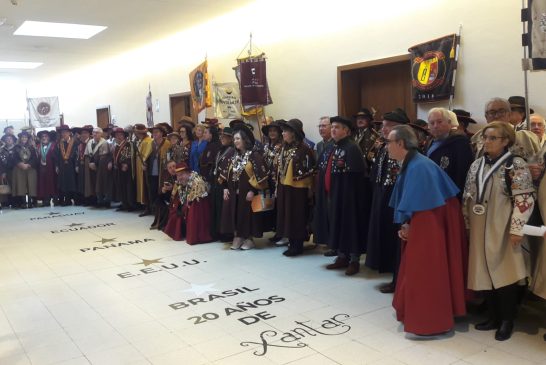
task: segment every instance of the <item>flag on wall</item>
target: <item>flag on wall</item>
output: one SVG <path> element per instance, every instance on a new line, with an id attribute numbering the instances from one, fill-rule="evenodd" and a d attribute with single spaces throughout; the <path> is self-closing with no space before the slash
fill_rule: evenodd
<path id="1" fill-rule="evenodd" d="M 206 60 L 198 66 L 191 72 L 189 76 L 190 78 L 191 96 L 193 108 L 196 113 L 198 113 L 207 107 L 212 106 L 209 80 L 207 68 L 209 63 Z"/>
<path id="2" fill-rule="evenodd" d="M 412 86 L 413 101 L 417 103 L 422 102 L 430 102 L 447 99 L 453 94 L 454 88 L 452 83 L 457 63 L 456 56 L 456 52 L 459 42 L 459 38 L 455 33 L 447 36 L 413 46 L 408 50 L 411 54 L 411 64 Z"/>
<path id="3" fill-rule="evenodd" d="M 272 101 L 267 82 L 266 67 L 266 59 L 262 56 L 252 57 L 237 60 L 238 64 L 235 69 L 237 79 L 239 83 L 242 104 L 245 109 L 259 105 L 268 105 L 272 103 Z"/>
<path id="4" fill-rule="evenodd" d="M 147 126 L 150 128 L 154 126 L 153 117 L 153 103 L 152 98 L 151 87 L 149 84 L 149 91 L 146 97 L 146 114 Z"/>
<path id="5" fill-rule="evenodd" d="M 522 22 L 528 21 L 527 33 L 523 35 L 523 46 L 528 46 L 530 62 L 528 63 L 529 69 L 534 71 L 539 70 L 546 70 L 546 1 L 542 0 L 528 0 L 528 8 L 522 10 Z"/>
<path id="6" fill-rule="evenodd" d="M 239 87 L 237 83 L 233 82 L 234 83 L 215 83 L 213 88 L 214 92 L 214 108 L 215 112 L 214 115 L 219 118 L 226 119 L 238 119 L 242 117 L 240 111 L 241 105 Z"/>
<path id="7" fill-rule="evenodd" d="M 29 118 L 32 126 L 35 128 L 43 128 L 60 126 L 60 120 L 61 122 L 59 103 L 58 97 L 40 97 L 38 98 L 27 98 L 27 102 L 29 114 Z"/>

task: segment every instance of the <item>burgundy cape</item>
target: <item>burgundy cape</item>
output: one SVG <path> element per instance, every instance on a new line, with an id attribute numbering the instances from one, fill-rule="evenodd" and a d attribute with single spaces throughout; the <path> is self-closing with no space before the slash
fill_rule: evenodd
<path id="1" fill-rule="evenodd" d="M 454 325 L 453 317 L 465 315 L 465 274 L 467 251 L 466 247 L 465 229 L 459 201 L 455 196 L 446 201 L 445 205 L 433 209 L 414 213 L 411 220 L 408 240 L 402 242 L 402 255 L 393 303 L 398 320 L 403 322 L 405 331 L 421 335 L 437 334 L 451 330 Z"/>
<path id="2" fill-rule="evenodd" d="M 169 207 L 169 215 L 167 223 L 163 231 L 175 241 L 180 241 L 185 238 L 187 243 L 191 245 L 199 243 L 204 243 L 213 241 L 209 231 L 210 218 L 210 204 L 209 197 L 202 198 L 198 201 L 194 201 L 189 204 L 185 204 L 180 208 L 180 200 L 177 194 L 171 198 L 171 203 Z"/>
<path id="3" fill-rule="evenodd" d="M 58 196 L 57 183 L 57 175 L 55 171 L 56 162 L 57 154 L 56 150 L 57 148 L 56 144 L 52 142 L 52 144 L 47 153 L 45 160 L 46 165 L 44 165 L 40 162 L 41 158 L 40 152 L 41 144 L 38 144 L 38 161 L 39 159 L 38 168 L 38 176 L 37 193 L 37 197 L 41 199 L 45 199 Z"/>

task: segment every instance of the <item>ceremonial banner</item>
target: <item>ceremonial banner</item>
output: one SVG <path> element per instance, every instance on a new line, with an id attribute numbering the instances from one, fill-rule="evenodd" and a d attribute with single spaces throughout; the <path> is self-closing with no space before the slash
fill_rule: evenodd
<path id="1" fill-rule="evenodd" d="M 268 88 L 266 72 L 266 59 L 260 56 L 261 57 L 253 57 L 238 60 L 238 65 L 235 69 L 237 78 L 239 82 L 241 97 L 241 102 L 244 108 L 253 107 L 260 105 L 268 105 L 272 103 L 272 100 Z"/>
<path id="2" fill-rule="evenodd" d="M 455 57 L 458 44 L 459 38 L 455 33 L 447 36 L 414 46 L 408 50 L 411 54 L 412 93 L 414 102 L 430 102 L 447 99 L 451 96 L 454 90 L 452 83 L 457 62 Z"/>
<path id="3" fill-rule="evenodd" d="M 210 86 L 208 78 L 207 65 L 207 61 L 205 61 L 190 73 L 190 79 L 191 95 L 193 108 L 197 114 L 198 113 L 207 107 L 212 106 L 211 99 Z"/>
<path id="4" fill-rule="evenodd" d="M 216 83 L 214 86 L 214 101 L 215 111 L 214 115 L 219 118 L 226 119 L 237 119 L 241 118 L 240 107 L 241 109 L 241 103 L 238 83 Z"/>
<path id="5" fill-rule="evenodd" d="M 523 36 L 523 45 L 528 46 L 530 59 L 529 68 L 534 71 L 539 70 L 546 70 L 546 0 L 528 0 L 528 8 L 522 11 L 522 21 L 528 21 L 528 33 Z"/>
<path id="6" fill-rule="evenodd" d="M 146 112 L 147 126 L 150 128 L 154 126 L 153 119 L 153 106 L 152 95 L 150 85 L 149 87 L 149 91 L 146 98 Z"/>
<path id="7" fill-rule="evenodd" d="M 30 121 L 32 126 L 35 128 L 40 128 L 55 127 L 60 125 L 60 110 L 58 97 L 40 97 L 38 98 L 28 98 L 27 101 Z"/>

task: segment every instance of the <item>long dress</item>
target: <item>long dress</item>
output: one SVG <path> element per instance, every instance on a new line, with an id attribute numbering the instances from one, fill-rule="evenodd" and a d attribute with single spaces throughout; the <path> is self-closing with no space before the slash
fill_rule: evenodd
<path id="1" fill-rule="evenodd" d="M 390 206 L 394 209 L 394 222 L 398 224 L 409 223 L 409 232 L 407 240 L 403 244 L 400 266 L 393 303 L 398 320 L 404 323 L 404 331 L 421 335 L 428 335 L 446 332 L 453 328 L 455 316 L 461 316 L 466 313 L 465 302 L 465 294 L 466 242 L 463 218 L 459 201 L 457 197 L 459 190 L 455 184 L 443 170 L 431 160 L 415 151 L 409 151 L 391 196 Z"/>
<path id="2" fill-rule="evenodd" d="M 132 144 L 129 141 L 125 140 L 118 144 L 116 143 L 115 149 L 113 155 L 113 168 L 114 190 L 114 200 L 121 202 L 121 208 L 125 210 L 134 209 L 136 204 L 135 197 L 135 185 L 133 175 L 134 168 Z"/>
<path id="3" fill-rule="evenodd" d="M 220 238 L 220 230 L 222 214 L 222 208 L 224 203 L 223 196 L 223 182 L 220 176 L 220 171 L 226 170 L 235 152 L 235 148 L 232 146 L 222 146 L 216 155 L 213 173 L 214 178 L 210 187 L 210 205 L 211 211 L 210 230 L 212 238 L 216 240 L 216 239 Z"/>
<path id="4" fill-rule="evenodd" d="M 58 182 L 59 194 L 65 199 L 70 199 L 77 191 L 77 176 L 76 170 L 78 155 L 78 142 L 71 138 L 67 141 L 62 140 L 57 143 L 57 152 L 58 154 L 56 162 L 56 166 L 58 170 Z M 69 203 L 69 201 L 65 201 L 65 203 Z"/>
<path id="5" fill-rule="evenodd" d="M 211 242 L 212 238 L 209 231 L 210 219 L 210 203 L 208 195 L 208 185 L 198 173 L 192 172 L 185 187 L 178 183 L 174 186 L 169 209 L 169 215 L 167 223 L 163 231 L 174 240 L 179 241 L 185 238 L 187 243 L 191 245 L 201 243 Z"/>
<path id="6" fill-rule="evenodd" d="M 38 153 L 39 153 L 38 177 L 37 196 L 41 199 L 48 199 L 57 196 L 57 176 L 55 172 L 55 167 L 57 155 L 55 143 L 51 142 L 47 145 L 40 144 Z"/>
<path id="7" fill-rule="evenodd" d="M 229 191 L 229 199 L 224 202 L 222 210 L 221 233 L 228 234 L 232 234 L 237 237 L 247 238 L 252 237 L 262 237 L 263 233 L 263 227 L 262 216 L 258 213 L 253 213 L 250 202 L 245 199 L 250 190 L 255 194 L 267 187 L 268 171 L 263 161 L 261 154 L 253 150 L 243 153 L 237 152 L 231 160 L 229 166 L 220 174 L 225 186 Z"/>
<path id="8" fill-rule="evenodd" d="M 145 205 L 149 203 L 148 198 L 146 171 L 144 171 L 144 166 L 149 156 L 152 151 L 152 137 L 146 136 L 141 140 L 137 140 L 135 148 L 136 155 L 135 162 L 135 169 L 136 191 L 136 202 Z"/>

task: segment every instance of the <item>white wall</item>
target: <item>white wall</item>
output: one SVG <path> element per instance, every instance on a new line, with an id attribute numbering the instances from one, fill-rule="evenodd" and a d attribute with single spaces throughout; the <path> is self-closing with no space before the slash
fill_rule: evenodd
<path id="1" fill-rule="evenodd" d="M 523 51 L 520 43 L 522 28 L 519 18 L 521 2 L 513 0 L 428 0 L 352 1 L 348 0 L 328 1 L 279 0 L 274 2 L 260 0 L 251 5 L 207 22 L 198 27 L 178 33 L 167 39 L 70 74 L 54 76 L 50 79 L 25 85 L 31 96 L 59 95 L 61 108 L 69 125 L 81 125 L 95 121 L 95 107 L 109 104 L 120 126 L 145 120 L 144 99 L 150 82 L 154 100 L 159 99 L 161 110 L 153 116 L 157 122 L 169 120 L 168 94 L 189 91 L 188 73 L 208 55 L 209 71 L 217 82 L 235 81 L 232 68 L 239 53 L 247 41 L 249 32 L 253 33 L 254 41 L 268 56 L 268 79 L 274 103 L 267 108 L 267 113 L 277 118 L 299 117 L 304 123 L 307 134 L 315 140 L 319 137 L 315 127 L 320 116 L 337 114 L 337 66 L 404 54 L 410 46 L 457 31 L 460 23 L 463 27 L 455 106 L 471 111 L 475 118 L 482 121 L 484 102 L 494 96 L 524 95 L 521 61 Z M 530 104 L 539 112 L 546 113 L 546 73 L 531 73 L 530 78 Z M 426 117 L 426 110 L 435 105 L 420 105 L 419 116 Z M 0 120 L 5 109 L 0 109 Z"/>

